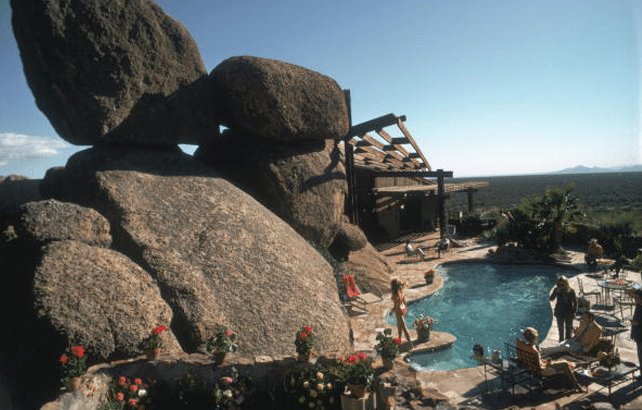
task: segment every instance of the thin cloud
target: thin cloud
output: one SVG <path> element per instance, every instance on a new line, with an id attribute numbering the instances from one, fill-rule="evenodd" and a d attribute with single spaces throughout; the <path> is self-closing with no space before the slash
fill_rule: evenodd
<path id="1" fill-rule="evenodd" d="M 54 156 L 59 154 L 61 149 L 71 146 L 66 142 L 58 138 L 41 137 L 10 133 L 0 133 L 0 167 L 6 166 L 8 163 L 26 159 L 43 158 Z"/>

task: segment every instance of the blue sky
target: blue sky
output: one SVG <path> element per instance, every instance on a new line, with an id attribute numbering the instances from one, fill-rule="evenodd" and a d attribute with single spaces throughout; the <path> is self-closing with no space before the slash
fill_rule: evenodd
<path id="1" fill-rule="evenodd" d="M 281 60 L 315 70 L 334 78 L 342 88 L 351 90 L 353 124 L 389 113 L 407 116 L 406 124 L 433 168 L 451 169 L 456 177 L 536 173 L 553 171 L 579 165 L 607 167 L 642 163 L 641 111 L 642 107 L 642 4 L 639 0 L 557 1 L 410 0 L 406 1 L 260 1 L 163 0 L 157 2 L 170 15 L 182 23 L 196 40 L 208 72 L 229 56 L 250 55 Z M 0 175 L 20 174 L 39 179 L 49 167 L 64 165 L 70 154 L 87 147 L 71 146 L 58 137 L 45 116 L 38 110 L 25 80 L 10 22 L 11 12 L 8 0 L 0 1 Z M 396 126 L 386 130 L 397 135 Z"/>

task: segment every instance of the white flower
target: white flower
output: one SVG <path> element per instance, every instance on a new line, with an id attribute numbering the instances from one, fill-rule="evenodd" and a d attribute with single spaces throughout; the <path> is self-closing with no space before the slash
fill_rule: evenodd
<path id="1" fill-rule="evenodd" d="M 318 383 L 316 386 L 316 389 L 320 391 L 322 391 L 324 389 L 324 385 L 322 383 Z"/>
<path id="2" fill-rule="evenodd" d="M 141 397 L 145 397 L 147 395 L 147 391 L 144 389 L 139 389 L 138 392 L 138 396 Z"/>
<path id="3" fill-rule="evenodd" d="M 309 386 L 310 385 L 309 381 L 304 381 L 303 383 L 303 387 L 307 389 Z"/>
<path id="4" fill-rule="evenodd" d="M 232 398 L 233 396 L 232 390 L 228 389 L 224 391 L 223 394 L 225 397 Z"/>
<path id="5" fill-rule="evenodd" d="M 324 375 L 322 372 L 317 372 L 316 376 L 318 380 L 319 379 L 323 379 Z"/>

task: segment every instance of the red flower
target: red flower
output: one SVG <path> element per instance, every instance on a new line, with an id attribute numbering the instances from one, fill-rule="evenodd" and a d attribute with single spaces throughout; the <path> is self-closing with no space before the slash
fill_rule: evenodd
<path id="1" fill-rule="evenodd" d="M 142 380 L 139 378 L 137 378 L 134 380 L 135 384 L 139 385 L 142 384 Z"/>
<path id="2" fill-rule="evenodd" d="M 351 364 L 355 364 L 359 361 L 358 360 L 357 356 L 353 355 L 349 355 L 346 359 L 347 362 Z"/>
<path id="3" fill-rule="evenodd" d="M 66 364 L 68 361 L 68 356 L 64 355 L 63 354 L 60 358 L 60 362 L 63 364 Z"/>
<path id="4" fill-rule="evenodd" d="M 393 340 L 396 344 L 400 345 L 402 343 L 402 339 L 400 338 L 394 338 Z"/>
<path id="5" fill-rule="evenodd" d="M 232 335 L 232 333 L 229 329 L 226 333 L 226 334 L 228 337 Z"/>
<path id="6" fill-rule="evenodd" d="M 359 358 L 363 361 L 367 360 L 366 359 L 366 354 L 362 352 L 358 352 L 360 353 L 357 353 L 358 358 Z"/>
<path id="7" fill-rule="evenodd" d="M 154 336 L 160 335 L 159 334 L 168 329 L 163 325 L 162 325 L 157 328 L 154 329 L 152 333 L 153 333 Z"/>
<path id="8" fill-rule="evenodd" d="M 119 385 L 121 386 L 125 386 L 126 382 L 126 378 L 123 376 L 122 375 L 119 379 Z"/>
<path id="9" fill-rule="evenodd" d="M 306 325 L 305 330 L 307 333 L 311 333 L 312 329 L 311 326 L 307 326 Z"/>
<path id="10" fill-rule="evenodd" d="M 116 394 L 116 397 L 117 401 L 123 401 L 124 399 L 124 394 L 121 392 L 120 392 Z"/>
<path id="11" fill-rule="evenodd" d="M 132 407 L 136 406 L 137 402 L 137 400 L 135 399 L 129 399 L 127 404 Z"/>
<path id="12" fill-rule="evenodd" d="M 138 390 L 138 386 L 134 384 L 135 385 L 131 385 L 130 387 L 130 391 L 132 392 L 136 392 Z"/>
<path id="13" fill-rule="evenodd" d="M 308 334 L 303 332 L 302 331 L 299 335 L 299 338 L 302 339 L 306 339 L 308 336 Z"/>
<path id="14" fill-rule="evenodd" d="M 84 354 L 84 348 L 81 346 L 73 346 L 71 349 L 71 353 L 75 356 L 79 358 L 83 358 Z"/>

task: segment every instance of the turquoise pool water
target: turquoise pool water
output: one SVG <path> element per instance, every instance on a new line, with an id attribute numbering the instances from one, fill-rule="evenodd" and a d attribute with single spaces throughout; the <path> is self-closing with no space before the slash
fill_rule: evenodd
<path id="1" fill-rule="evenodd" d="M 457 263 L 439 266 L 436 271 L 444 277 L 444 286 L 435 294 L 409 304 L 406 319 L 407 326 L 413 336 L 412 322 L 421 314 L 432 317 L 438 320 L 434 330 L 453 334 L 458 339 L 451 348 L 431 353 L 422 353 L 410 355 L 410 360 L 413 367 L 419 370 L 449 370 L 478 366 L 477 362 L 470 358 L 474 344 L 481 344 L 485 349 L 486 355 L 491 355 L 493 350 L 504 350 L 504 342 L 513 342 L 521 335 L 520 330 L 530 326 L 536 328 L 540 335 L 540 341 L 545 337 L 552 323 L 552 314 L 548 297 L 558 275 L 563 274 L 570 278 L 576 275 L 576 271 L 545 265 L 497 265 L 485 263 Z M 387 319 L 396 334 L 396 319 L 389 313 Z"/>

